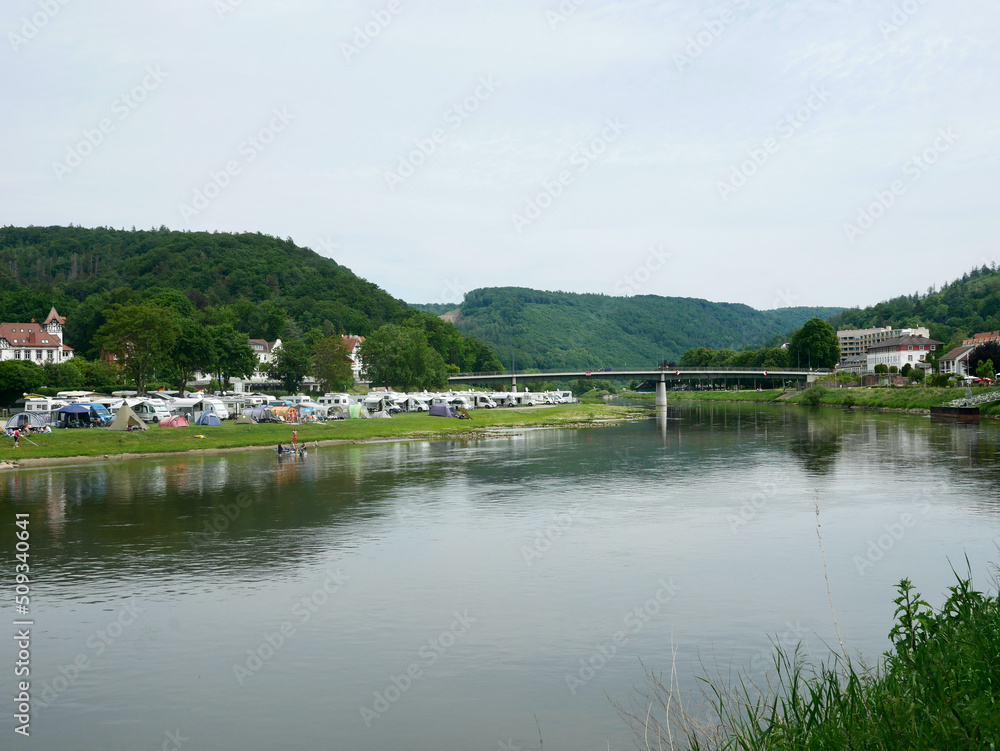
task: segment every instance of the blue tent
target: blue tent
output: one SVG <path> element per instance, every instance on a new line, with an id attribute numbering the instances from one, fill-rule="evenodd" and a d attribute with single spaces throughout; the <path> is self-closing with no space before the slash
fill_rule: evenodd
<path id="1" fill-rule="evenodd" d="M 197 425 L 208 426 L 217 426 L 221 425 L 221 420 L 213 411 L 206 411 L 200 416 L 196 422 Z"/>
<path id="2" fill-rule="evenodd" d="M 457 417 L 458 413 L 456 409 L 450 405 L 441 403 L 443 404 L 436 404 L 431 406 L 429 412 L 429 416 Z"/>

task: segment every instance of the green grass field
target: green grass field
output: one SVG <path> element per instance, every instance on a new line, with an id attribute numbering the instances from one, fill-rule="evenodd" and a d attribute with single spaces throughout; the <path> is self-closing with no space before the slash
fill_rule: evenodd
<path id="1" fill-rule="evenodd" d="M 830 388 L 822 386 L 820 405 L 881 409 L 926 409 L 965 396 L 965 388 L 934 388 L 930 387 L 896 388 Z M 713 401 L 766 403 L 775 401 L 784 394 L 792 393 L 777 389 L 757 391 L 753 390 L 729 391 L 668 391 L 668 402 L 674 403 L 682 401 Z M 621 396 L 627 399 L 641 399 L 650 401 L 655 397 L 650 393 L 626 393 Z M 1000 414 L 1000 402 L 994 404 L 982 405 L 981 414 Z M 788 396 L 785 402 L 797 404 L 804 402 L 802 393 Z M 976 394 L 996 390 L 974 388 L 971 393 Z"/>
<path id="2" fill-rule="evenodd" d="M 299 442 L 338 440 L 354 441 L 460 435 L 473 436 L 486 430 L 588 424 L 600 424 L 604 421 L 632 417 L 642 414 L 642 410 L 598 404 L 581 404 L 546 407 L 471 411 L 472 420 L 430 417 L 425 413 L 402 414 L 390 419 L 348 420 L 300 425 L 265 424 L 239 426 L 228 420 L 218 427 L 194 426 L 183 428 L 162 428 L 155 426 L 144 432 L 114 432 L 98 428 L 82 429 L 59 429 L 47 434 L 34 434 L 21 439 L 19 448 L 14 449 L 12 438 L 0 438 L 0 461 L 64 457 L 162 453 L 196 450 L 264 446 L 276 446 L 278 442 L 289 443 L 293 429 L 297 430 Z"/>

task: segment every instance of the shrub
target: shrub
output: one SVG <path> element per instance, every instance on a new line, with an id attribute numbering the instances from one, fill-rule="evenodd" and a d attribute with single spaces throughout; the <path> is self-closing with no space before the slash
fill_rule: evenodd
<path id="1" fill-rule="evenodd" d="M 804 391 L 801 398 L 801 402 L 807 405 L 814 406 L 820 404 L 827 392 L 826 388 L 819 386 L 811 386 Z"/>

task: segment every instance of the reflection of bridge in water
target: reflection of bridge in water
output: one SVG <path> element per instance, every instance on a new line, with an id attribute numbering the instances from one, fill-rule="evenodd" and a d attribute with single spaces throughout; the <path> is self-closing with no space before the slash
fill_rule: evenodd
<path id="1" fill-rule="evenodd" d="M 608 369 L 585 371 L 571 371 L 567 370 L 532 373 L 467 373 L 449 377 L 449 383 L 510 383 L 515 388 L 519 379 L 523 381 L 540 380 L 571 380 L 589 378 L 606 378 L 638 380 L 655 386 L 657 406 L 665 406 L 667 386 L 684 382 L 719 383 L 726 385 L 733 383 L 746 384 L 751 381 L 755 385 L 762 382 L 786 384 L 793 381 L 800 390 L 820 377 L 833 371 L 820 370 L 744 368 L 648 368 Z"/>

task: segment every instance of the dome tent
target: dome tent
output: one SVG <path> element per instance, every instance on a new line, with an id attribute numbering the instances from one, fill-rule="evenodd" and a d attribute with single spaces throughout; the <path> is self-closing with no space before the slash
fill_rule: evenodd
<path id="1" fill-rule="evenodd" d="M 6 422 L 5 429 L 23 428 L 26 425 L 30 425 L 32 429 L 44 428 L 47 422 L 42 415 L 36 413 L 24 412 L 19 412 L 12 415 Z"/>
<path id="2" fill-rule="evenodd" d="M 202 426 L 217 426 L 221 425 L 221 421 L 218 415 L 211 411 L 206 411 L 197 419 L 196 424 Z"/>

